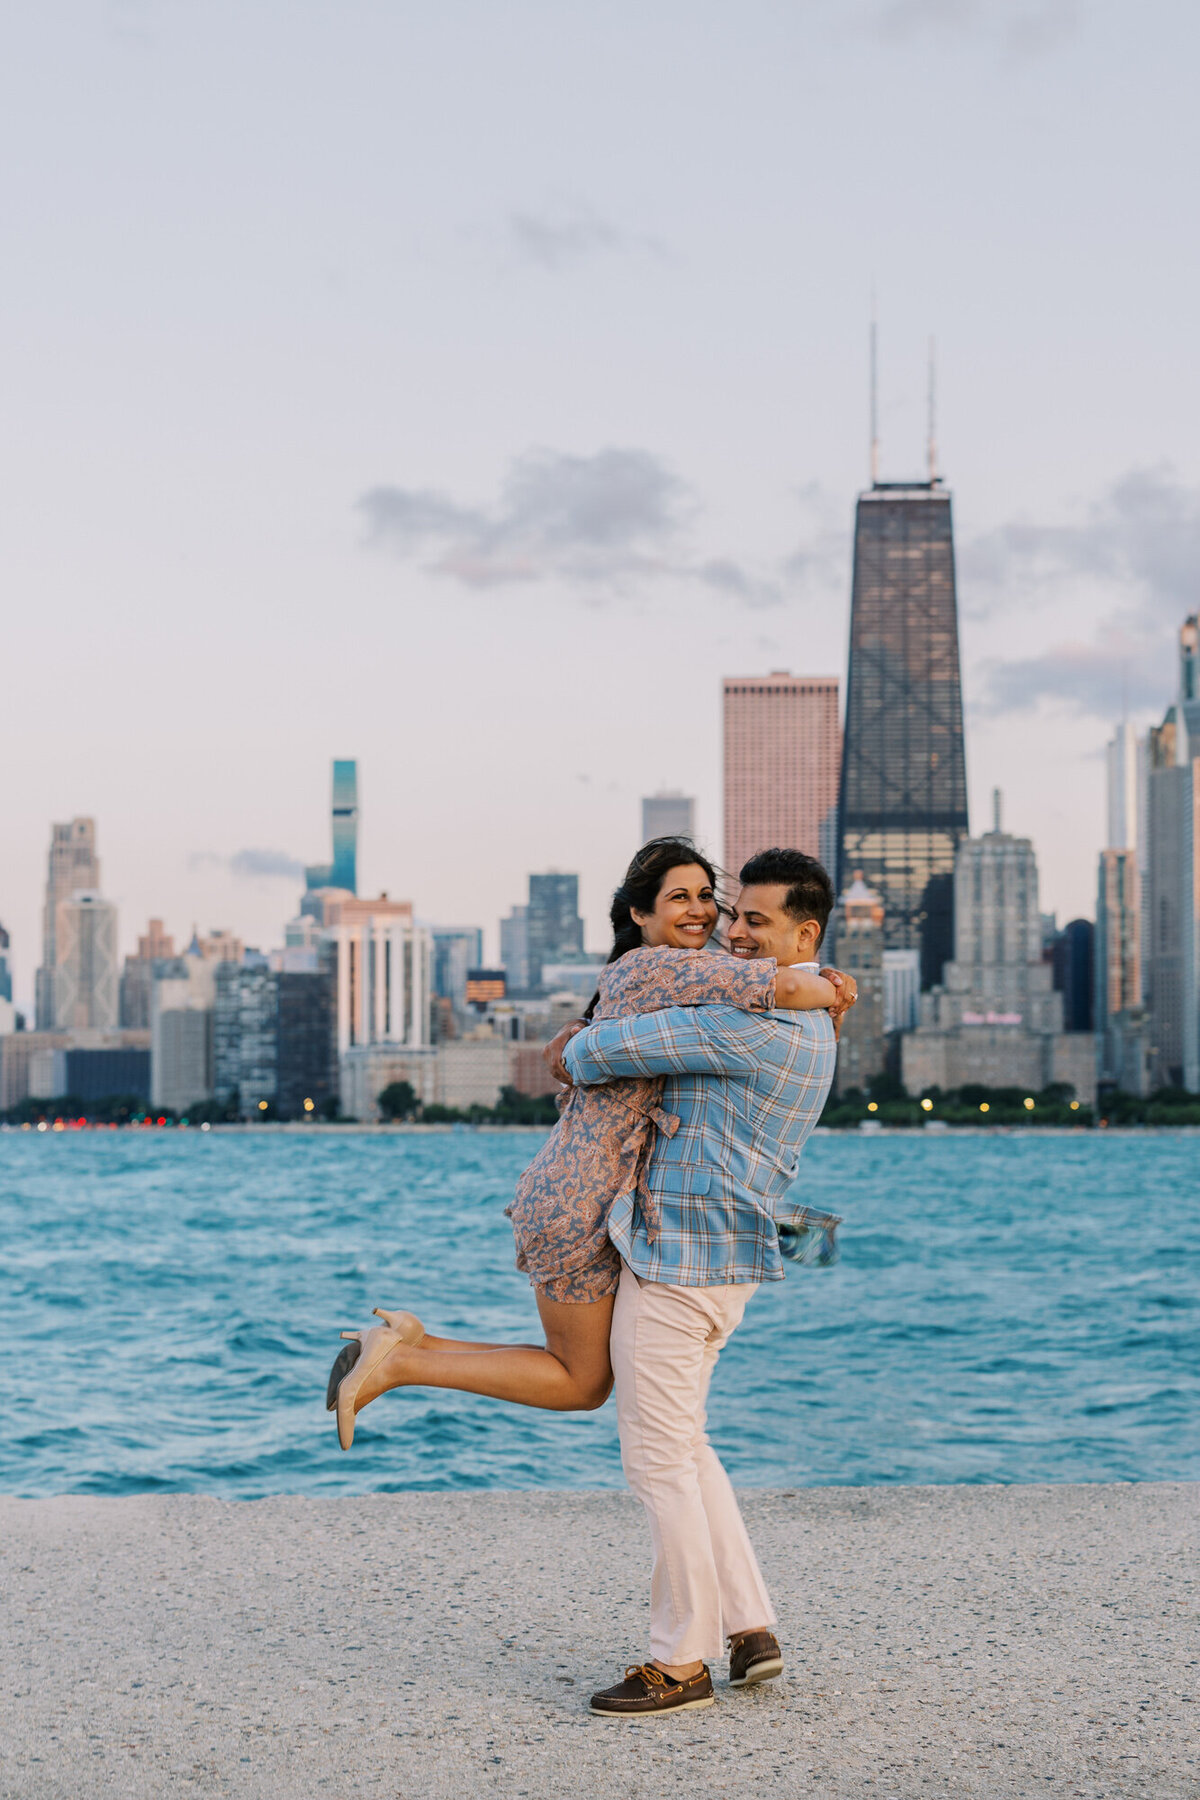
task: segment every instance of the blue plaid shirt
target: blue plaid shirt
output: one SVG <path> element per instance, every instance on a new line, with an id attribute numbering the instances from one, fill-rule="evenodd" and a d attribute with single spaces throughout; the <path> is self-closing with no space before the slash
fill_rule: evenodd
<path id="1" fill-rule="evenodd" d="M 648 1168 L 647 1184 L 660 1216 L 652 1241 L 634 1192 L 615 1200 L 609 1219 L 609 1238 L 636 1273 L 649 1281 L 700 1287 L 778 1279 L 784 1276 L 776 1226 L 795 1210 L 780 1202 L 795 1179 L 800 1149 L 821 1114 L 834 1072 L 837 1044 L 828 1012 L 787 1010 L 760 1015 L 730 1007 L 709 1005 L 697 1008 L 675 1008 L 594 1023 L 569 1041 L 562 1058 L 577 1085 L 595 1085 L 621 1076 L 666 1074 L 663 1108 L 681 1119 L 674 1136 L 658 1135 Z"/>

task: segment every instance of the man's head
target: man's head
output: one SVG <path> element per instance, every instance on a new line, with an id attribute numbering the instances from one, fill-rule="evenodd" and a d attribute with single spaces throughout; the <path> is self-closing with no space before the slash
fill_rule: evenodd
<path id="1" fill-rule="evenodd" d="M 728 935 L 729 949 L 736 955 L 749 958 L 774 957 L 781 966 L 813 960 L 836 899 L 828 874 L 817 860 L 796 850 L 776 848 L 757 853 L 740 870 L 742 888 L 735 905 L 735 916 Z"/>

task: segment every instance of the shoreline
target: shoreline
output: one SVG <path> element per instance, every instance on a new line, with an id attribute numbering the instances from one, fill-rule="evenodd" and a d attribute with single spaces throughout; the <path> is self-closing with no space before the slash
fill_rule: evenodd
<path id="1" fill-rule="evenodd" d="M 554 1126 L 495 1122 L 471 1123 L 281 1121 L 277 1120 L 186 1124 L 79 1124 L 73 1121 L 38 1126 L 0 1121 L 0 1134 L 62 1135 L 67 1133 L 120 1131 L 141 1134 L 163 1131 L 199 1134 L 324 1136 L 377 1135 L 527 1134 L 545 1136 Z M 904 1136 L 930 1141 L 946 1137 L 1003 1137 L 1070 1138 L 1103 1134 L 1107 1137 L 1200 1136 L 1200 1124 L 1099 1125 L 973 1124 L 893 1125 L 871 1121 L 866 1129 L 859 1125 L 814 1127 L 811 1137 L 849 1139 Z"/>
<path id="2" fill-rule="evenodd" d="M 644 1653 L 649 1544 L 640 1510 L 624 1492 L 486 1491 L 228 1502 L 192 1495 L 0 1500 L 0 1574 L 9 1620 L 0 1648 L 8 1720 L 0 1739 L 0 1794 L 7 1800 L 76 1800 L 81 1793 L 158 1800 L 165 1793 L 270 1800 L 428 1795 L 432 1800 L 587 1793 L 592 1800 L 757 1794 L 843 1800 L 924 1800 L 932 1792 L 990 1800 L 1045 1793 L 1097 1800 L 1191 1800 L 1200 1785 L 1200 1686 L 1195 1649 L 1200 1483 L 757 1490 L 742 1495 L 747 1519 L 778 1607 L 787 1668 L 781 1681 L 735 1692 L 715 1665 L 716 1707 L 635 1727 L 590 1717 L 585 1697 Z"/>

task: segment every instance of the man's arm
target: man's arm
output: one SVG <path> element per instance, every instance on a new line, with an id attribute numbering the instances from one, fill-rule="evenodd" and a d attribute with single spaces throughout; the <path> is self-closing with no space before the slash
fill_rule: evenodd
<path id="1" fill-rule="evenodd" d="M 652 1013 L 596 1022 L 574 1036 L 562 1051 L 562 1061 L 576 1085 L 595 1085 L 623 1076 L 646 1076 L 686 1072 L 717 1075 L 745 1074 L 757 1066 L 773 1032 L 760 1016 L 729 1006 L 708 1006 L 701 1008 L 667 1008 Z"/>

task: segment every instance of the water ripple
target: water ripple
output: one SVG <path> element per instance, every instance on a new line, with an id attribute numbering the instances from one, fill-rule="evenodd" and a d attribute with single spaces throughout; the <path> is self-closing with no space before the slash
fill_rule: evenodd
<path id="1" fill-rule="evenodd" d="M 0 1367 L 0 1489 L 21 1494 L 204 1491 L 232 1497 L 485 1487 L 608 1486 L 621 1482 L 613 1409 L 579 1417 L 532 1412 L 456 1394 L 402 1391 L 364 1413 L 351 1456 L 341 1456 L 322 1397 L 338 1328 L 366 1324 L 373 1305 L 411 1304 L 445 1334 L 528 1340 L 538 1331 L 529 1288 L 514 1268 L 504 1206 L 537 1141 L 527 1134 L 345 1135 L 0 1134 L 0 1309 L 9 1337 Z M 1200 1239 L 1195 1137 L 1172 1133 L 1121 1135 L 821 1138 L 808 1147 L 802 1189 L 847 1214 L 842 1264 L 764 1287 L 721 1361 L 710 1405 L 713 1434 L 736 1480 L 748 1484 L 1198 1479 Z"/>

